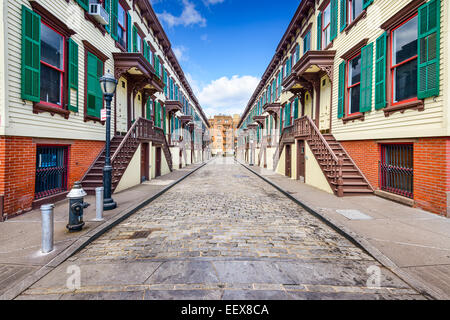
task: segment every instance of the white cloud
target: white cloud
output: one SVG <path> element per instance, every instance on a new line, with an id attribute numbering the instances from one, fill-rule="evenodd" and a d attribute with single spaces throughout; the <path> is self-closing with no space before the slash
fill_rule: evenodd
<path id="1" fill-rule="evenodd" d="M 207 116 L 213 116 L 220 113 L 225 114 L 241 114 L 247 105 L 254 91 L 259 83 L 259 79 L 252 76 L 240 76 L 236 75 L 231 78 L 223 77 L 213 81 L 201 89 L 197 95 L 200 103 Z M 192 85 L 191 78 L 190 82 Z"/>
<path id="2" fill-rule="evenodd" d="M 204 4 L 208 6 L 209 5 L 214 5 L 220 3 L 222 3 L 226 0 L 203 0 Z"/>
<path id="3" fill-rule="evenodd" d="M 188 61 L 188 57 L 186 56 L 187 48 L 181 45 L 182 46 L 179 46 L 173 47 L 173 51 L 175 55 L 179 62 L 186 61 Z"/>
<path id="4" fill-rule="evenodd" d="M 183 0 L 183 10 L 180 16 L 175 16 L 165 11 L 161 14 L 157 14 L 159 19 L 167 23 L 169 27 L 172 27 L 180 25 L 187 26 L 199 24 L 202 28 L 206 26 L 206 19 L 201 15 L 199 11 L 197 11 L 194 4 L 188 0 Z M 211 0 L 216 1 L 218 0 Z"/>

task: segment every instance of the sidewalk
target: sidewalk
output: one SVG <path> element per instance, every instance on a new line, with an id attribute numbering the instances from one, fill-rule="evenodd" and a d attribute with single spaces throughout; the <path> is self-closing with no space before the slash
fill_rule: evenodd
<path id="1" fill-rule="evenodd" d="M 425 291 L 437 299 L 450 299 L 450 219 L 438 216 L 419 209 L 412 208 L 375 196 L 368 196 L 339 198 L 295 180 L 290 179 L 263 168 L 257 167 L 244 166 L 283 191 L 295 200 L 310 208 L 339 229 L 343 231 L 361 245 L 379 261 L 417 289 Z"/>
<path id="2" fill-rule="evenodd" d="M 205 164 L 196 164 L 170 173 L 166 175 L 119 193 L 113 195 L 114 200 L 118 203 L 118 208 L 108 212 L 104 211 L 104 222 L 93 222 L 96 216 L 95 209 L 95 196 L 87 196 L 84 201 L 92 205 L 84 211 L 84 217 L 85 225 L 82 231 L 77 233 L 69 233 L 66 228 L 68 221 L 68 200 L 56 203 L 54 213 L 54 233 L 55 249 L 51 254 L 41 254 L 41 215 L 40 210 L 34 210 L 25 214 L 7 221 L 0 224 L 0 300 L 13 298 L 25 288 L 32 284 L 77 251 L 121 221 L 128 217 L 191 174 L 200 168 Z"/>

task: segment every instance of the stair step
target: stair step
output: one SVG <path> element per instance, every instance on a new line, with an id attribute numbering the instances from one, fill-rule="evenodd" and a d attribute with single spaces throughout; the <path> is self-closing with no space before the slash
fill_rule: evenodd
<path id="1" fill-rule="evenodd" d="M 368 186 L 366 182 L 353 182 L 344 180 L 343 184 L 344 188 L 349 187 L 366 187 Z M 331 183 L 336 185 L 337 183 L 336 184 L 333 180 Z"/>
<path id="2" fill-rule="evenodd" d="M 363 193 L 367 194 L 369 193 L 373 193 L 373 191 L 369 189 L 351 188 L 344 188 L 344 194 L 349 193 Z"/>

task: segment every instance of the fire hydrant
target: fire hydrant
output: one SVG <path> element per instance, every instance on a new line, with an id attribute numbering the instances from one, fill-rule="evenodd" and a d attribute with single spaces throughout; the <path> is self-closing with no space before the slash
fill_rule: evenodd
<path id="1" fill-rule="evenodd" d="M 83 221 L 83 212 L 85 208 L 89 207 L 90 204 L 84 202 L 84 197 L 88 194 L 82 189 L 81 182 L 75 182 L 74 186 L 70 192 L 67 196 L 68 199 L 70 199 L 69 208 L 69 222 L 67 228 L 70 232 L 81 231 L 85 224 Z"/>

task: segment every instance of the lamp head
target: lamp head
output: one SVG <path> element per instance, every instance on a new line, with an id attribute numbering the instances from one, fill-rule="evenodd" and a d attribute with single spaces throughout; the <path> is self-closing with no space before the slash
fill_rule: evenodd
<path id="1" fill-rule="evenodd" d="M 117 85 L 118 82 L 110 72 L 109 69 L 108 71 L 104 76 L 100 78 L 100 81 L 101 89 L 104 95 L 114 95 Z"/>

